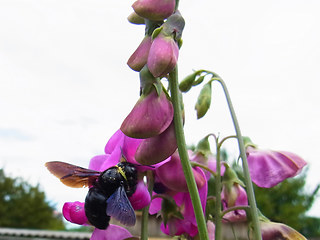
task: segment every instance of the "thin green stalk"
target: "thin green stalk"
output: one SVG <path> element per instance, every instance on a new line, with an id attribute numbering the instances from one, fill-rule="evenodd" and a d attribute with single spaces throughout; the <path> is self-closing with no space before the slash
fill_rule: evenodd
<path id="1" fill-rule="evenodd" d="M 217 177 L 215 179 L 215 188 L 216 192 L 215 195 L 216 199 L 215 212 L 215 239 L 217 240 L 221 240 L 222 238 L 222 227 L 221 208 L 221 168 L 220 149 L 221 145 L 218 143 L 218 139 L 216 139 L 216 149 L 217 147 L 216 154 L 216 173 Z"/>
<path id="2" fill-rule="evenodd" d="M 226 98 L 232 119 L 235 129 L 238 141 L 239 148 L 240 152 L 240 156 L 242 160 L 242 164 L 247 192 L 248 199 L 250 207 L 250 211 L 252 219 L 253 232 L 255 240 L 262 240 L 260 226 L 258 216 L 258 210 L 256 204 L 253 187 L 251 180 L 245 149 L 242 136 L 236 115 L 233 106 L 228 90 L 224 81 L 220 78 L 221 79 L 217 80 L 221 85 L 223 88 Z"/>
<path id="3" fill-rule="evenodd" d="M 149 205 L 144 208 L 143 208 L 142 212 L 141 227 L 141 240 L 148 240 L 148 224 L 149 218 L 148 220 L 149 214 L 149 209 L 150 205 Z M 147 173 L 148 189 L 149 192 L 151 197 L 154 183 L 153 175 L 151 171 L 148 171 Z"/>
<path id="4" fill-rule="evenodd" d="M 178 86 L 178 80 L 177 67 L 169 74 L 169 84 L 174 110 L 174 121 L 175 129 L 177 144 L 182 166 L 186 180 L 192 203 L 194 210 L 199 232 L 199 236 L 201 240 L 209 240 L 205 219 L 196 183 L 193 174 L 187 151 L 183 127 L 181 106 L 179 94 L 180 94 Z"/>

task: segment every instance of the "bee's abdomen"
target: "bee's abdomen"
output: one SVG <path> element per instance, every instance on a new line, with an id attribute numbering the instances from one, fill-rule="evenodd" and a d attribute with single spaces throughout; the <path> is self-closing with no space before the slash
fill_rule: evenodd
<path id="1" fill-rule="evenodd" d="M 90 188 L 85 200 L 85 212 L 88 219 L 90 223 L 94 226 L 99 229 L 106 229 L 109 225 L 110 218 L 111 217 L 106 214 L 107 202 L 107 198 L 102 190 L 101 190 L 97 187 L 94 187 Z"/>

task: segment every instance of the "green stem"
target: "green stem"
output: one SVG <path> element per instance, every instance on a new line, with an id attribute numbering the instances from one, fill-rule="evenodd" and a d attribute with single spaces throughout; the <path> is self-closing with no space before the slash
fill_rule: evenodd
<path id="1" fill-rule="evenodd" d="M 191 166 L 194 167 L 199 167 L 209 172 L 215 177 L 217 176 L 216 172 L 215 172 L 205 165 L 201 164 L 197 162 L 192 161 L 191 163 L 190 161 Z"/>
<path id="2" fill-rule="evenodd" d="M 174 110 L 174 121 L 176 137 L 179 155 L 180 157 L 182 166 L 186 180 L 192 203 L 194 210 L 199 232 L 199 236 L 201 240 L 209 240 L 208 234 L 206 226 L 206 222 L 203 213 L 203 211 L 197 187 L 192 170 L 187 151 L 183 127 L 182 114 L 181 108 L 182 104 L 180 101 L 178 84 L 178 80 L 177 67 L 169 74 L 169 83 Z"/>
<path id="3" fill-rule="evenodd" d="M 240 152 L 240 156 L 242 160 L 242 164 L 247 192 L 248 199 L 250 207 L 250 211 L 252 219 L 253 232 L 255 240 L 262 240 L 260 226 L 258 216 L 258 210 L 256 204 L 253 187 L 251 180 L 248 164 L 244 145 L 242 136 L 236 115 L 233 106 L 228 90 L 224 81 L 220 78 L 218 81 L 221 85 L 224 91 L 230 112 L 232 118 L 236 133 Z"/>
<path id="4" fill-rule="evenodd" d="M 149 205 L 144 208 L 143 208 L 142 212 L 141 227 L 141 240 L 148 240 L 148 225 L 149 209 L 150 205 Z M 151 197 L 152 193 L 154 182 L 153 175 L 151 171 L 149 171 L 147 172 L 148 186 L 148 190 L 150 194 Z"/>
<path id="5" fill-rule="evenodd" d="M 217 177 L 215 179 L 215 188 L 216 192 L 215 195 L 216 199 L 215 212 L 215 239 L 217 240 L 221 240 L 222 238 L 222 226 L 221 207 L 221 168 L 220 151 L 221 145 L 222 144 L 218 143 L 218 139 L 216 139 L 216 149 L 217 147 L 216 154 L 216 173 Z"/>
<path id="6" fill-rule="evenodd" d="M 222 217 L 229 212 L 231 212 L 237 210 L 243 210 L 247 211 L 251 208 L 248 206 L 243 206 L 239 205 L 237 206 L 231 207 L 227 209 L 222 212 Z"/>

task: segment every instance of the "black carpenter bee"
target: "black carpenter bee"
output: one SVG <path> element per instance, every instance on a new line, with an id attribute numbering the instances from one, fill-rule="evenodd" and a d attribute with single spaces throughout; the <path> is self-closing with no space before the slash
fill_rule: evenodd
<path id="1" fill-rule="evenodd" d="M 134 210 L 128 198 L 135 192 L 137 183 L 137 171 L 135 166 L 128 162 L 121 162 L 114 166 L 102 172 L 87 169 L 63 162 L 53 161 L 45 164 L 49 171 L 61 180 L 61 182 L 70 187 L 76 188 L 89 187 L 89 190 L 85 200 L 85 213 L 90 223 L 97 228 L 102 229 L 106 229 L 109 225 L 110 217 L 113 217 L 123 224 L 128 226 L 132 226 L 136 223 L 136 218 Z"/>

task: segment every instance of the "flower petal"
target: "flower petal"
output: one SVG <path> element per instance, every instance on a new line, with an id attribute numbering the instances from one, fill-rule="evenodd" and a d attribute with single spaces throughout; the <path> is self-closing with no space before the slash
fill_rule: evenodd
<path id="1" fill-rule="evenodd" d="M 77 202 L 66 202 L 63 206 L 63 211 L 62 209 L 63 215 L 67 221 L 77 224 L 82 225 L 84 225 L 88 223 L 88 220 L 85 214 L 84 205 L 84 203 L 76 201 Z"/>
<path id="2" fill-rule="evenodd" d="M 148 95 L 142 95 L 135 105 L 132 110 L 123 122 L 120 128 L 123 133 L 127 136 L 134 138 L 139 138 L 143 139 L 153 137 L 160 134 L 166 130 L 172 122 L 173 118 L 173 105 L 168 99 L 166 95 L 162 90 L 159 96 L 157 92 L 154 88 Z"/>
<path id="3" fill-rule="evenodd" d="M 124 137 L 125 135 L 121 132 L 120 128 L 119 130 L 117 130 L 109 140 L 105 147 L 105 153 L 108 154 L 112 153 L 114 149 L 118 146 L 122 146 L 123 145 Z"/>
<path id="4" fill-rule="evenodd" d="M 135 193 L 130 197 L 129 198 L 130 201 L 132 206 L 136 211 L 145 207 L 150 203 L 151 199 L 147 186 L 145 185 L 143 181 L 139 181 L 137 185 Z"/>
<path id="5" fill-rule="evenodd" d="M 103 155 L 98 155 L 94 157 L 90 160 L 89 167 L 89 169 L 96 170 L 96 171 L 100 171 L 103 164 L 109 159 L 110 155 L 111 154 L 105 154 Z"/>
<path id="6" fill-rule="evenodd" d="M 116 225 L 110 224 L 108 228 L 105 230 L 101 230 L 96 228 L 93 232 L 91 237 L 90 240 L 120 240 L 132 237 L 132 235 L 129 231 L 122 227 Z"/>
<path id="7" fill-rule="evenodd" d="M 254 147 L 247 147 L 247 156 L 250 173 L 253 182 L 260 187 L 269 188 L 274 186 L 278 184 L 284 180 L 288 178 L 296 176 L 307 163 L 300 157 L 295 154 L 281 151 L 262 150 L 253 148 Z"/>

